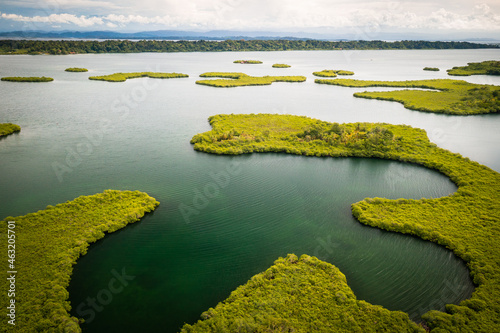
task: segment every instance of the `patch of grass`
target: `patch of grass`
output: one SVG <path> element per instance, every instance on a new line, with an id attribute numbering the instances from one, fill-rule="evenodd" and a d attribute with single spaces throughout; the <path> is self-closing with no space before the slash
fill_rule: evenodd
<path id="1" fill-rule="evenodd" d="M 344 124 L 330 123 L 305 117 L 286 115 L 252 114 L 248 115 L 219 115 L 208 118 L 213 130 L 193 136 L 191 141 L 195 150 L 217 154 L 229 154 L 233 155 L 256 152 L 281 152 L 305 156 L 356 157 L 381 158 L 419 164 L 438 171 L 449 177 L 458 187 L 456 192 L 448 196 L 436 199 L 404 199 L 392 200 L 381 198 L 369 198 L 352 205 L 352 213 L 361 223 L 386 230 L 412 235 L 445 246 L 466 262 L 477 287 L 471 297 L 457 305 L 446 305 L 446 312 L 430 311 L 422 317 L 435 332 L 496 332 L 500 331 L 500 258 L 500 174 L 478 163 L 441 148 L 430 142 L 425 131 L 404 125 L 361 123 Z M 273 317 L 278 322 L 291 323 L 295 316 L 299 318 L 302 311 L 307 312 L 312 303 L 321 308 L 323 300 L 314 294 L 311 298 L 303 297 L 304 302 L 297 304 L 286 303 L 294 310 L 289 317 Z M 274 302 L 272 297 L 267 298 L 263 289 L 261 296 L 248 300 L 256 305 Z M 251 317 L 266 318 L 266 311 L 257 311 Z M 319 329 L 328 330 L 326 323 L 318 322 Z M 243 311 L 239 314 L 244 319 L 236 319 L 244 325 L 246 316 Z M 297 331 L 303 326 L 293 326 Z"/>
<path id="2" fill-rule="evenodd" d="M 383 92 L 363 92 L 354 94 L 355 97 L 393 101 L 402 103 L 406 108 L 419 111 L 460 115 L 466 115 L 496 113 L 500 112 L 500 87 L 491 85 L 482 85 L 470 83 L 460 80 L 437 79 L 433 80 L 393 81 L 370 81 L 346 79 L 336 79 L 332 80 L 324 79 L 318 79 L 314 82 L 321 84 L 327 84 L 351 87 L 395 87 L 412 88 L 433 89 L 439 91 L 409 90 L 403 90 Z"/>
<path id="3" fill-rule="evenodd" d="M 43 77 L 3 77 L 2 76 L 1 81 L 20 82 L 49 82 L 54 80 L 53 78 L 49 77 L 41 76 Z"/>
<path id="4" fill-rule="evenodd" d="M 475 63 L 471 62 L 466 66 L 455 67 L 447 70 L 448 75 L 459 76 L 482 75 L 500 75 L 500 61 L 490 60 L 492 61 L 484 61 L 479 63 Z"/>
<path id="5" fill-rule="evenodd" d="M 313 72 L 313 75 L 321 77 L 337 77 L 337 75 L 354 75 L 354 72 L 350 71 L 342 70 L 324 70 L 317 72 Z"/>
<path id="6" fill-rule="evenodd" d="M 290 65 L 286 64 L 273 64 L 272 67 L 275 68 L 287 68 L 291 67 Z"/>
<path id="7" fill-rule="evenodd" d="M 81 68 L 74 67 L 70 68 L 66 68 L 65 71 L 70 72 L 88 72 L 88 69 L 84 68 Z"/>
<path id="8" fill-rule="evenodd" d="M 69 313 L 71 307 L 68 301 L 68 287 L 73 266 L 79 257 L 86 254 L 89 244 L 103 238 L 105 234 L 113 232 L 137 221 L 148 212 L 154 210 L 159 204 L 155 199 L 141 192 L 107 190 L 100 194 L 79 197 L 66 203 L 50 206 L 43 210 L 23 216 L 7 217 L 0 223 L 1 245 L 4 250 L 0 252 L 0 261 L 11 266 L 6 270 L 18 271 L 15 277 L 15 301 L 16 310 L 15 331 L 22 332 L 81 332 L 77 318 L 71 317 Z M 1 308 L 6 309 L 11 298 L 7 294 L 10 282 L 5 277 L 0 284 L 4 292 L 0 298 Z M 15 240 L 15 252 L 7 252 L 8 244 L 12 244 L 11 239 Z M 9 317 L 4 315 L 2 327 L 6 328 Z"/>
<path id="9" fill-rule="evenodd" d="M 10 123 L 0 123 L 0 137 L 6 136 L 16 132 L 20 132 L 21 131 L 21 127 L 18 125 Z"/>
<path id="10" fill-rule="evenodd" d="M 245 64 L 261 64 L 264 62 L 257 60 L 236 60 L 232 63 Z"/>
<path id="11" fill-rule="evenodd" d="M 111 82 L 123 82 L 129 79 L 145 77 L 162 79 L 179 78 L 185 78 L 189 76 L 187 74 L 177 73 L 169 73 L 147 72 L 136 72 L 132 73 L 116 73 L 108 75 L 102 76 L 90 76 L 89 79 L 92 80 L 99 80 Z"/>
<path id="12" fill-rule="evenodd" d="M 208 72 L 200 75 L 200 77 L 211 78 L 221 78 L 223 79 L 207 80 L 202 80 L 196 81 L 196 84 L 227 88 L 228 87 L 248 86 L 263 85 L 269 85 L 275 82 L 302 82 L 306 81 L 306 77 L 302 76 L 270 76 L 256 77 L 247 75 L 247 74 L 235 72 Z"/>
<path id="13" fill-rule="evenodd" d="M 424 67 L 423 70 L 428 71 L 439 71 L 439 68 L 433 67 Z"/>
<path id="14" fill-rule="evenodd" d="M 311 256 L 303 255 L 299 258 L 291 253 L 286 258 L 280 258 L 265 272 L 255 275 L 244 285 L 239 287 L 223 302 L 203 313 L 200 321 L 193 325 L 186 325 L 182 328 L 181 333 L 210 332 L 294 332 L 299 333 L 322 332 L 426 332 L 410 320 L 407 314 L 397 311 L 390 311 L 380 306 L 370 304 L 357 298 L 347 284 L 345 276 L 334 266 Z"/>

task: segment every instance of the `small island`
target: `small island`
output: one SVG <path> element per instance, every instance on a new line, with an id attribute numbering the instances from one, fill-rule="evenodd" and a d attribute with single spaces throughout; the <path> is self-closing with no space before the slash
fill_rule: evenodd
<path id="1" fill-rule="evenodd" d="M 84 68 L 72 67 L 70 68 L 66 68 L 65 71 L 70 72 L 88 72 L 88 69 Z"/>
<path id="2" fill-rule="evenodd" d="M 278 64 L 273 64 L 272 67 L 275 68 L 287 68 L 291 67 L 290 65 L 286 64 L 280 64 L 276 63 Z"/>
<path id="3" fill-rule="evenodd" d="M 272 84 L 274 82 L 302 82 L 306 81 L 306 77 L 302 76 L 268 76 L 258 77 L 250 76 L 244 73 L 232 72 L 208 72 L 200 75 L 200 77 L 209 78 L 220 78 L 213 80 L 200 80 L 196 81 L 196 84 L 205 85 L 215 87 L 220 87 L 224 88 L 233 87 L 245 86 L 268 85 Z"/>
<path id="4" fill-rule="evenodd" d="M 21 131 L 21 127 L 18 125 L 10 123 L 0 123 L 0 138 Z"/>
<path id="5" fill-rule="evenodd" d="M 362 92 L 353 94 L 355 97 L 380 100 L 395 101 L 403 104 L 405 108 L 418 111 L 450 114 L 459 115 L 467 115 L 496 113 L 500 113 L 500 86 L 474 84 L 460 80 L 439 79 L 429 80 L 393 81 L 373 81 L 346 79 L 318 79 L 314 82 L 321 84 L 326 84 L 350 87 L 391 87 L 412 88 L 431 89 L 436 91 L 410 89 L 402 90 L 378 92 Z"/>
<path id="6" fill-rule="evenodd" d="M 423 70 L 428 71 L 439 71 L 439 68 L 433 67 L 424 67 Z"/>
<path id="7" fill-rule="evenodd" d="M 112 82 L 123 82 L 129 79 L 140 78 L 145 77 L 161 79 L 180 78 L 185 78 L 190 77 L 186 74 L 178 73 L 171 73 L 149 72 L 134 72 L 132 73 L 116 73 L 108 75 L 102 76 L 90 76 L 89 79 L 92 80 L 98 80 Z"/>
<path id="8" fill-rule="evenodd" d="M 424 130 L 404 125 L 392 125 L 384 123 L 353 123 L 345 124 L 331 123 L 302 116 L 262 114 L 224 115 L 210 116 L 211 131 L 195 135 L 191 141 L 195 150 L 208 153 L 234 155 L 264 152 L 285 153 L 303 156 L 322 157 L 357 157 L 386 159 L 418 164 L 438 171 L 449 177 L 458 187 L 457 191 L 449 196 L 433 199 L 400 199 L 368 198 L 351 205 L 352 214 L 361 223 L 384 230 L 416 236 L 441 245 L 449 249 L 466 262 L 477 287 L 471 297 L 458 305 L 448 304 L 445 312 L 433 310 L 422 316 L 426 326 L 437 331 L 498 332 L 500 328 L 498 317 L 500 310 L 500 264 L 500 174 L 478 163 L 441 148 L 430 142 Z M 346 295 L 352 295 L 337 274 L 320 273 L 307 281 L 301 279 L 303 272 L 293 255 L 284 259 L 280 259 L 267 271 L 253 278 L 230 295 L 228 299 L 202 315 L 202 320 L 191 327 L 184 326 L 185 332 L 214 332 L 223 327 L 228 330 L 235 323 L 257 328 L 273 323 L 282 327 L 293 327 L 297 332 L 330 331 L 336 317 L 353 313 L 357 300 Z M 332 282 L 332 276 L 342 289 L 334 298 L 351 300 L 331 305 L 331 297 L 324 298 L 314 287 Z M 302 257 L 301 260 L 308 261 L 324 271 L 330 271 L 335 268 L 314 258 Z M 394 313 L 385 312 L 384 317 L 397 316 L 401 325 L 409 325 L 407 317 Z M 360 307 L 368 311 L 383 311 L 364 302 Z M 327 316 L 313 312 L 317 309 L 331 309 Z M 296 303 L 290 290 L 303 295 Z M 358 321 L 343 321 L 355 325 L 364 325 L 364 319 Z M 310 318 L 323 318 L 313 322 L 316 326 L 312 331 Z M 254 311 L 260 316 L 250 315 L 241 309 Z M 292 287 L 297 282 L 306 289 Z M 287 259 L 293 266 L 282 261 Z"/>
<path id="9" fill-rule="evenodd" d="M 1 81 L 20 82 L 49 82 L 54 80 L 53 78 L 49 77 L 41 76 L 43 77 L 3 77 L 2 76 Z"/>
<path id="10" fill-rule="evenodd" d="M 354 72 L 350 71 L 342 70 L 324 70 L 317 72 L 313 72 L 313 75 L 321 77 L 337 77 L 337 75 L 354 75 Z"/>
<path id="11" fill-rule="evenodd" d="M 236 60 L 232 63 L 245 64 L 261 64 L 264 62 L 257 60 Z"/>
<path id="12" fill-rule="evenodd" d="M 41 332 L 81 332 L 78 319 L 69 315 L 70 306 L 67 289 L 73 268 L 78 258 L 86 253 L 90 244 L 104 237 L 106 233 L 111 233 L 141 219 L 145 214 L 154 210 L 160 204 L 155 199 L 140 191 L 121 191 L 107 190 L 102 193 L 88 196 L 82 196 L 68 202 L 52 206 L 38 212 L 16 217 L 6 217 L 0 224 L 0 231 L 5 240 L 3 244 L 6 250 L 1 252 L 0 257 L 4 263 L 8 263 L 7 250 L 7 235 L 15 234 L 7 230 L 14 230 L 18 240 L 15 244 L 16 257 L 12 264 L 15 269 L 10 269 L 20 272 L 16 276 L 16 332 L 30 332 L 34 330 Z M 4 309 L 9 306 L 7 297 L 2 297 L 0 301 Z M 2 289 L 9 290 L 8 286 L 9 280 L 3 278 Z"/>
<path id="13" fill-rule="evenodd" d="M 491 60 L 489 61 L 485 61 L 477 63 L 472 62 L 465 66 L 455 67 L 447 70 L 448 75 L 457 76 L 483 75 L 500 75 L 500 61 Z"/>

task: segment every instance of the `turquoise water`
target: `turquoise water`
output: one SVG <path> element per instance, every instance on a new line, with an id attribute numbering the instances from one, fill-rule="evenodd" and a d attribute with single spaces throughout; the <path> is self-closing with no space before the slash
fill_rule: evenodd
<path id="1" fill-rule="evenodd" d="M 328 121 L 345 122 L 368 121 L 410 125 L 426 129 L 430 138 L 440 146 L 500 170 L 500 153 L 496 146 L 500 121 L 498 115 L 459 117 L 429 114 L 406 110 L 400 104 L 352 98 L 353 89 L 313 84 L 312 72 L 324 69 L 344 69 L 356 71 L 355 78 L 393 80 L 446 77 L 444 69 L 471 62 L 498 58 L 498 50 L 468 51 L 410 51 L 302 52 L 154 54 L 43 56 L 0 56 L 0 76 L 44 75 L 54 77 L 55 82 L 42 84 L 0 83 L 0 120 L 20 124 L 23 131 L 0 141 L 0 215 L 15 217 L 86 194 L 93 194 L 109 188 L 145 191 L 162 203 L 157 210 L 137 223 L 110 235 L 93 245 L 75 267 L 69 291 L 74 315 L 88 320 L 82 327 L 86 332 L 120 331 L 125 332 L 175 332 L 184 322 L 193 323 L 201 313 L 227 297 L 232 290 L 288 253 L 315 255 L 341 268 L 358 298 L 396 310 L 408 311 L 414 319 L 430 309 L 442 309 L 445 303 L 456 303 L 469 296 L 473 289 L 466 266 L 450 252 L 429 242 L 364 226 L 352 218 L 349 205 L 366 197 L 410 198 L 439 197 L 452 193 L 456 188 L 444 175 L 418 166 L 383 160 L 314 158 L 273 154 L 259 154 L 231 157 L 196 153 L 188 142 L 193 135 L 210 129 L 206 118 L 217 113 L 259 113 L 299 114 Z M 253 75 L 306 75 L 309 81 L 299 84 L 276 83 L 270 86 L 221 89 L 195 85 L 198 75 L 207 71 L 240 71 Z M 149 70 L 187 73 L 190 78 L 166 80 L 136 79 L 121 83 L 96 82 L 86 79 L 90 75 Z M 264 60 L 264 65 L 247 66 L 231 63 L 240 58 Z M 498 78 L 479 77 L 465 78 L 473 82 L 500 84 Z M 90 73 L 66 73 L 66 67 L 87 67 Z M 121 274 L 124 288 L 110 288 L 110 282 Z M 292 64 L 291 69 L 272 69 L 271 65 L 277 62 Z M 441 73 L 421 71 L 424 66 L 441 67 Z"/>

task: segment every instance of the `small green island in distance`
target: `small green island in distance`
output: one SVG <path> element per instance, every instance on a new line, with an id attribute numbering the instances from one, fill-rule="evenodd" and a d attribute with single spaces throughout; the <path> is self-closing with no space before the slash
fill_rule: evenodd
<path id="1" fill-rule="evenodd" d="M 439 71 L 439 68 L 433 67 L 424 67 L 423 70 L 428 71 Z"/>
<path id="2" fill-rule="evenodd" d="M 500 113 L 500 86 L 475 84 L 460 80 L 441 79 L 425 80 L 395 81 L 373 81 L 346 79 L 316 79 L 315 82 L 319 84 L 327 84 L 348 87 L 391 87 L 412 88 L 431 89 L 435 91 L 412 89 L 378 92 L 364 92 L 354 93 L 355 97 L 380 100 L 395 101 L 403 104 L 405 108 L 418 111 L 450 114 L 459 115 L 469 115 L 495 113 Z"/>
<path id="3" fill-rule="evenodd" d="M 88 72 L 88 69 L 84 68 L 72 67 L 70 68 L 66 68 L 65 71 L 70 72 Z"/>
<path id="4" fill-rule="evenodd" d="M 78 318 L 71 317 L 69 313 L 71 306 L 68 300 L 68 287 L 73 268 L 80 256 L 85 255 L 90 244 L 117 230 L 137 221 L 147 213 L 152 211 L 160 204 L 155 199 L 140 191 L 123 191 L 107 190 L 102 193 L 79 197 L 71 201 L 53 206 L 47 206 L 44 210 L 18 217 L 6 217 L 0 224 L 0 231 L 2 235 L 2 246 L 7 249 L 7 235 L 11 235 L 11 224 L 15 225 L 16 244 L 15 261 L 9 260 L 6 250 L 0 252 L 0 259 L 6 263 L 11 262 L 19 273 L 16 277 L 16 332 L 81 332 Z M 0 300 L 2 308 L 8 308 L 9 298 L 3 296 Z M 2 290 L 9 290 L 9 280 L 3 279 L 1 283 Z"/>
<path id="5" fill-rule="evenodd" d="M 232 63 L 245 64 L 261 64 L 264 62 L 257 60 L 236 60 Z"/>
<path id="6" fill-rule="evenodd" d="M 354 72 L 350 71 L 342 70 L 321 70 L 323 71 L 313 72 L 313 75 L 321 77 L 337 77 L 337 75 L 354 75 Z"/>
<path id="7" fill-rule="evenodd" d="M 19 132 L 21 131 L 21 127 L 18 125 L 10 123 L 0 123 L 0 138 L 14 133 Z"/>
<path id="8" fill-rule="evenodd" d="M 457 76 L 483 75 L 500 75 L 500 61 L 492 60 L 486 61 L 476 63 L 472 62 L 465 66 L 455 67 L 447 70 L 448 75 Z"/>
<path id="9" fill-rule="evenodd" d="M 50 77 L 47 77 L 44 76 L 40 77 L 3 77 L 2 76 L 1 81 L 20 82 L 47 82 L 54 81 L 54 79 Z"/>
<path id="10" fill-rule="evenodd" d="M 92 80 L 98 80 L 112 82 L 123 82 L 129 79 L 140 78 L 144 77 L 160 79 L 181 78 L 186 78 L 190 75 L 179 73 L 171 73 L 149 72 L 133 72 L 131 73 L 116 73 L 108 75 L 100 76 L 90 76 L 89 79 Z"/>
<path id="11" fill-rule="evenodd" d="M 306 77 L 302 76 L 266 76 L 260 77 L 250 76 L 244 73 L 232 72 L 208 72 L 200 75 L 200 77 L 207 78 L 218 78 L 220 79 L 202 80 L 196 81 L 196 84 L 205 85 L 215 87 L 220 87 L 224 88 L 233 87 L 245 86 L 268 85 L 272 84 L 274 82 L 302 82 L 306 81 Z"/>
<path id="12" fill-rule="evenodd" d="M 286 64 L 280 64 L 276 63 L 278 64 L 273 64 L 272 67 L 275 68 L 287 68 L 291 67 L 290 65 Z"/>
<path id="13" fill-rule="evenodd" d="M 199 322 L 184 327 L 183 332 L 209 332 L 236 331 L 237 327 L 249 327 L 258 332 L 274 331 L 285 332 L 421 332 L 425 329 L 434 332 L 500 332 L 500 292 L 500 227 L 500 174 L 478 163 L 441 148 L 429 141 L 425 131 L 405 125 L 392 125 L 384 123 L 331 123 L 302 116 L 263 114 L 214 115 L 208 119 L 213 130 L 195 135 L 191 141 L 195 150 L 213 154 L 235 155 L 262 152 L 285 153 L 303 156 L 330 157 L 357 157 L 386 159 L 418 164 L 438 171 L 450 178 L 458 187 L 456 192 L 444 197 L 433 199 L 400 199 L 368 198 L 351 205 L 352 214 L 360 223 L 385 230 L 416 236 L 448 248 L 466 262 L 476 288 L 471 297 L 458 305 L 448 304 L 445 312 L 433 310 L 421 316 L 425 326 L 417 327 L 410 322 L 406 314 L 386 310 L 355 299 L 339 271 L 329 264 L 304 255 L 299 261 L 294 255 L 278 260 L 270 269 L 254 277 L 231 294 L 229 298 L 203 313 Z M 337 327 L 341 321 L 347 328 Z"/>

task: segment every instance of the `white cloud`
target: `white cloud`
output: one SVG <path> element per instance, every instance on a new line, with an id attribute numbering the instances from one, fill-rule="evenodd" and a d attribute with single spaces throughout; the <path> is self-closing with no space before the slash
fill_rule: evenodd
<path id="1" fill-rule="evenodd" d="M 2 13 L 0 18 L 21 22 L 39 23 L 58 24 L 72 24 L 76 25 L 80 27 L 88 27 L 96 25 L 101 25 L 104 23 L 102 18 L 96 17 L 76 16 L 72 14 L 52 14 L 48 16 L 36 16 L 30 17 L 14 14 L 8 14 Z"/>

